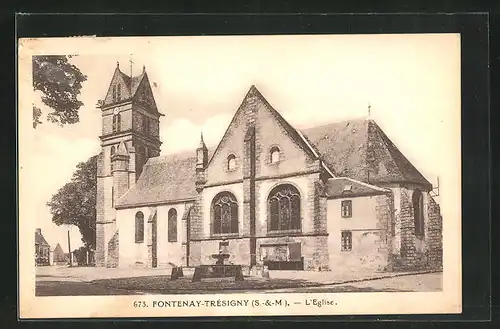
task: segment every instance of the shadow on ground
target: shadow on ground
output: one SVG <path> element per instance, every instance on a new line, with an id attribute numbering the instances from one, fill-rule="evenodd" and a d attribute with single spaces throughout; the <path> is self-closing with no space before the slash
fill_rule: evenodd
<path id="1" fill-rule="evenodd" d="M 318 286 L 318 284 L 304 280 L 280 279 L 275 279 L 269 280 L 251 277 L 245 277 L 245 281 L 235 281 L 231 278 L 227 280 L 205 280 L 201 282 L 191 282 L 191 277 L 186 277 L 175 280 L 170 280 L 170 276 L 166 275 L 162 276 L 150 276 L 129 278 L 111 279 L 106 279 L 93 281 L 93 283 L 116 289 L 133 290 L 159 294 L 185 294 L 194 293 L 198 294 L 215 292 L 222 293 L 237 290 L 262 290 L 273 289 L 296 288 L 302 288 Z"/>
<path id="2" fill-rule="evenodd" d="M 137 292 L 111 288 L 102 285 L 85 282 L 63 281 L 41 281 L 36 283 L 35 296 L 87 296 L 110 295 L 122 295 L 141 294 Z"/>

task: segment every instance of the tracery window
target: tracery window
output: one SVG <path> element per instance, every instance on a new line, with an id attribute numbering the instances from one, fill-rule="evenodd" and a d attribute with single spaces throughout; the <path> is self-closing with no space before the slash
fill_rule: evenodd
<path id="1" fill-rule="evenodd" d="M 424 234 L 424 209 L 423 196 L 421 191 L 417 189 L 413 192 L 412 200 L 413 208 L 414 221 L 415 229 L 415 235 L 419 236 L 423 236 Z"/>
<path id="2" fill-rule="evenodd" d="M 276 231 L 297 230 L 301 230 L 301 201 L 299 192 L 293 185 L 287 184 L 281 185 L 274 188 L 269 195 L 268 204 L 269 211 L 268 212 L 269 231 Z"/>
<path id="3" fill-rule="evenodd" d="M 232 193 L 228 192 L 221 192 L 214 197 L 212 204 L 212 234 L 219 234 L 238 233 L 238 206 L 237 201 L 235 197 Z"/>

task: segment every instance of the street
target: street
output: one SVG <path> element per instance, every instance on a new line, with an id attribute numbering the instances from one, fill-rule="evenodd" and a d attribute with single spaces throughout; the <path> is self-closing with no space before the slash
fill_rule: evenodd
<path id="1" fill-rule="evenodd" d="M 432 273 L 407 275 L 380 279 L 368 279 L 360 282 L 333 284 L 324 284 L 302 280 L 282 279 L 265 280 L 261 278 L 247 277 L 244 282 L 238 283 L 231 280 L 207 281 L 193 284 L 188 277 L 171 282 L 168 275 L 146 276 L 122 278 L 112 278 L 89 281 L 84 281 L 68 278 L 59 279 L 47 277 L 37 278 L 36 287 L 36 296 L 67 296 L 90 295 L 128 295 L 151 294 L 204 294 L 227 293 L 237 293 L 253 291 L 257 293 L 302 293 L 306 292 L 323 293 L 348 292 L 394 292 L 423 291 L 440 291 L 442 284 L 442 272 Z"/>

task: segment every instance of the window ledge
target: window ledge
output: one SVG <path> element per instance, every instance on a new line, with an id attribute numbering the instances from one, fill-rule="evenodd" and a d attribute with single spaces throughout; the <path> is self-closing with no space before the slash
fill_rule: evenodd
<path id="1" fill-rule="evenodd" d="M 239 235 L 239 233 L 215 233 L 211 234 L 211 237 L 216 238 L 233 237 L 238 237 Z"/>
<path id="2" fill-rule="evenodd" d="M 267 235 L 273 236 L 271 235 L 277 235 L 290 233 L 301 234 L 302 232 L 302 230 L 300 229 L 291 229 L 289 230 L 277 230 L 269 231 L 268 230 Z"/>

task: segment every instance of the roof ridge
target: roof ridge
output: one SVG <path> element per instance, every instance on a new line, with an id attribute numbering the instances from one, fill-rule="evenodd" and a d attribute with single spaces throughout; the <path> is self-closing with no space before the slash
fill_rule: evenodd
<path id="1" fill-rule="evenodd" d="M 338 124 L 354 122 L 354 121 L 359 122 L 365 121 L 366 122 L 376 122 L 372 119 L 368 119 L 367 117 L 355 117 L 357 118 L 347 119 L 343 119 L 339 121 L 333 121 L 319 125 L 312 126 L 305 128 L 299 129 L 303 132 L 309 130 L 309 129 L 322 128 L 335 124 Z"/>
<path id="2" fill-rule="evenodd" d="M 375 185 L 363 182 L 349 177 L 343 176 L 339 177 L 331 178 L 328 180 L 333 179 L 345 179 L 367 187 L 380 191 L 386 192 L 390 192 L 390 190 L 385 188 L 380 187 Z"/>

